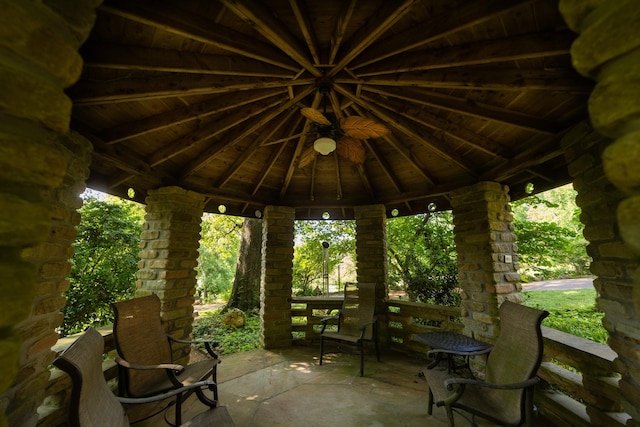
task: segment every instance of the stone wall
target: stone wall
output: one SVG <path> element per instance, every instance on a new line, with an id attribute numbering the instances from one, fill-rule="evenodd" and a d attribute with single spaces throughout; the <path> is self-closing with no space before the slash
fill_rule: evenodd
<path id="1" fill-rule="evenodd" d="M 261 322 L 260 337 L 261 345 L 267 349 L 292 346 L 292 327 L 291 308 L 294 248 L 294 231 L 295 209 L 289 207 L 267 206 L 264 211 L 263 225 L 261 291 Z"/>
<path id="2" fill-rule="evenodd" d="M 640 272 L 638 268 L 640 257 L 640 137 L 640 28 L 640 9 L 637 0 L 561 0 L 560 9 L 568 25 L 579 34 L 571 49 L 573 65 L 579 73 L 598 81 L 589 101 L 589 112 L 594 128 L 601 134 L 611 139 L 610 143 L 587 143 L 579 141 L 567 147 L 567 156 L 572 162 L 570 168 L 578 194 L 577 203 L 583 210 L 585 236 L 590 242 L 588 250 L 594 260 L 591 269 L 598 277 L 594 283 L 599 294 L 598 305 L 605 313 L 603 324 L 610 334 L 609 345 L 618 355 L 615 365 L 621 376 L 619 384 L 624 410 L 632 416 L 627 426 L 640 426 Z M 593 424 L 604 425 L 608 422 L 605 412 L 610 409 L 605 401 L 601 407 L 588 408 Z M 597 390 L 598 383 L 587 377 L 585 385 Z"/>
<path id="3" fill-rule="evenodd" d="M 189 339 L 192 330 L 194 297 L 196 286 L 196 272 L 201 225 L 204 205 L 204 196 L 178 187 L 165 187 L 150 191 L 146 199 L 146 213 L 141 236 L 141 246 L 136 297 L 153 293 L 158 295 L 161 301 L 161 316 L 165 330 L 168 334 L 180 339 Z M 189 345 L 179 346 L 174 345 L 173 359 L 178 363 L 187 363 L 190 350 Z"/>
<path id="4" fill-rule="evenodd" d="M 74 232 L 69 229 L 77 218 L 68 210 L 77 207 L 75 199 L 81 188 L 69 184 L 85 166 L 76 167 L 67 155 L 77 142 L 63 138 L 69 128 L 71 102 L 63 91 L 79 78 L 83 62 L 77 50 L 88 35 L 95 19 L 94 7 L 100 2 L 90 1 L 78 3 L 59 0 L 40 1 L 32 0 L 14 1 L 0 0 L 0 173 L 0 291 L 4 297 L 0 301 L 0 364 L 3 368 L 0 385 L 0 426 L 7 426 L 7 417 L 13 426 L 35 425 L 40 390 L 47 373 L 43 371 L 51 356 L 47 346 L 55 340 L 52 326 L 61 320 L 55 312 L 62 304 L 60 297 L 51 296 L 65 287 L 65 281 L 59 278 L 68 270 L 68 263 L 54 259 L 62 252 L 69 256 L 68 248 L 62 248 Z M 49 244 L 55 246 L 55 255 L 46 253 Z M 81 149 L 77 158 L 84 158 L 86 152 Z M 23 345 L 21 336 L 30 338 Z M 52 219 L 57 226 L 52 229 Z M 15 381 L 16 386 L 7 391 Z"/>
<path id="5" fill-rule="evenodd" d="M 459 283 L 462 290 L 462 312 L 466 333 L 486 342 L 494 342 L 498 335 L 498 307 L 506 299 L 516 302 L 522 302 L 520 276 L 517 272 L 517 248 L 507 187 L 494 182 L 483 182 L 451 193 L 451 202 L 453 210 L 456 249 L 458 256 Z"/>
<path id="6" fill-rule="evenodd" d="M 388 335 L 387 330 L 386 307 L 385 301 L 388 295 L 388 273 L 386 227 L 386 213 L 384 205 L 354 207 L 354 212 L 356 227 L 356 259 L 357 279 L 358 283 L 376 283 L 377 300 L 376 311 L 380 320 L 378 324 L 381 343 L 385 343 Z"/>

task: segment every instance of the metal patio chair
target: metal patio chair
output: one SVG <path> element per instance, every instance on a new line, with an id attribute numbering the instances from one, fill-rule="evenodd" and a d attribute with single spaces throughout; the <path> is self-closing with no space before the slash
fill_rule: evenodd
<path id="1" fill-rule="evenodd" d="M 116 360 L 118 364 L 119 382 L 119 395 L 123 397 L 147 397 L 162 393 L 200 381 L 211 379 L 210 393 L 199 389 L 195 389 L 199 399 L 208 406 L 215 407 L 218 401 L 217 376 L 217 366 L 220 361 L 213 349 L 217 344 L 213 341 L 188 341 L 177 339 L 165 333 L 160 316 L 160 300 L 156 294 L 136 298 L 112 304 L 115 314 L 113 330 L 115 346 L 119 356 Z M 172 343 L 190 344 L 204 342 L 210 358 L 185 365 L 174 364 L 172 358 Z"/>
<path id="2" fill-rule="evenodd" d="M 360 376 L 364 376 L 364 341 L 374 341 L 377 360 L 380 361 L 377 334 L 377 317 L 375 311 L 376 283 L 359 283 L 357 284 L 345 284 L 343 306 L 337 315 L 321 319 L 322 325 L 320 347 L 320 366 L 323 361 L 325 339 L 346 342 L 357 346 L 360 353 Z M 325 330 L 330 320 L 337 320 L 338 328 L 337 332 Z"/>
<path id="3" fill-rule="evenodd" d="M 122 404 L 146 404 L 167 399 L 173 399 L 175 406 L 175 419 L 176 425 L 180 425 L 182 396 L 197 389 L 207 388 L 213 385 L 211 381 L 196 382 L 188 386 L 174 389 L 168 392 L 151 397 L 141 398 L 128 398 L 116 397 L 107 384 L 102 368 L 102 359 L 104 348 L 104 340 L 100 333 L 92 328 L 88 328 L 85 332 L 53 362 L 53 365 L 69 374 L 72 380 L 72 391 L 70 399 L 70 407 L 67 412 L 68 418 L 68 425 L 72 427 L 122 427 L 129 426 L 129 419 Z M 218 406 L 207 410 L 182 425 L 186 427 L 215 426 L 221 427 L 234 426 L 234 423 L 225 407 Z"/>
<path id="4" fill-rule="evenodd" d="M 535 385 L 539 380 L 536 374 L 541 363 L 543 352 L 543 339 L 540 326 L 543 319 L 548 316 L 548 312 L 505 301 L 500 308 L 500 330 L 498 338 L 487 359 L 485 381 L 468 378 L 463 378 L 449 372 L 445 364 L 424 371 L 429 389 L 428 414 L 432 414 L 433 404 L 445 407 L 450 426 L 454 426 L 453 411 L 457 408 L 472 414 L 474 425 L 476 415 L 497 424 L 508 426 L 516 426 L 524 423 L 528 426 L 533 426 L 534 410 L 533 398 Z"/>

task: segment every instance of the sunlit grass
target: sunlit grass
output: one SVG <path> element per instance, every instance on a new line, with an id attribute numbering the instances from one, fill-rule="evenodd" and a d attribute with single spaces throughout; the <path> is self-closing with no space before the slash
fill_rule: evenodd
<path id="1" fill-rule="evenodd" d="M 608 334 L 602 325 L 602 318 L 604 314 L 598 310 L 595 303 L 596 293 L 594 289 L 577 289 L 573 290 L 551 291 L 537 291 L 523 292 L 525 305 L 549 311 L 550 315 L 543 321 L 543 325 L 580 337 L 604 344 L 607 343 Z"/>

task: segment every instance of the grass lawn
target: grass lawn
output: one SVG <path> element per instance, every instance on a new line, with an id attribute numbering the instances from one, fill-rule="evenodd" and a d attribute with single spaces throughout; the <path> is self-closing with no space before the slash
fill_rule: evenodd
<path id="1" fill-rule="evenodd" d="M 595 303 L 596 293 L 594 289 L 577 289 L 573 290 L 551 291 L 537 291 L 523 292 L 525 305 L 549 311 L 550 315 L 543 321 L 543 325 L 603 344 L 607 344 L 608 334 L 601 322 L 603 315 L 596 307 Z"/>

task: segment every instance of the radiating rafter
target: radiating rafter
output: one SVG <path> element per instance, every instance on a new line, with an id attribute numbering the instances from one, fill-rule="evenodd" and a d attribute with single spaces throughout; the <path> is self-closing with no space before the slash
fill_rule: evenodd
<path id="1" fill-rule="evenodd" d="M 287 88 L 279 88 L 254 91 L 240 92 L 232 98 L 226 95 L 221 95 L 205 101 L 168 111 L 131 122 L 127 122 L 101 132 L 100 136 L 107 144 L 111 144 L 183 123 L 193 120 L 200 119 L 234 109 L 275 96 L 285 94 Z"/>
<path id="2" fill-rule="evenodd" d="M 249 21 L 254 27 L 259 32 L 273 44 L 281 50 L 314 76 L 319 78 L 323 73 L 317 69 L 304 52 L 299 44 L 299 40 L 294 37 L 287 28 L 283 25 L 273 16 L 268 8 L 261 2 L 250 0 L 220 0 L 226 7 L 237 15 Z"/>
<path id="3" fill-rule="evenodd" d="M 289 0 L 289 3 L 293 11 L 310 53 L 315 64 L 320 64 L 322 61 L 319 52 L 319 44 L 316 35 L 306 3 L 302 0 Z"/>
<path id="4" fill-rule="evenodd" d="M 505 108 L 498 107 L 472 102 L 468 100 L 425 90 L 409 89 L 397 89 L 392 91 L 384 90 L 369 86 L 365 86 L 365 90 L 387 97 L 392 97 L 404 100 L 417 105 L 423 105 L 441 109 L 485 120 L 491 120 L 531 131 L 547 134 L 554 134 L 563 129 L 557 123 Z"/>
<path id="5" fill-rule="evenodd" d="M 382 107 L 415 123 L 433 130 L 435 135 L 439 134 L 443 134 L 453 138 L 461 142 L 498 160 L 507 160 L 504 156 L 496 151 L 494 142 L 456 123 L 454 123 L 442 117 L 424 111 L 417 107 L 412 107 L 394 100 L 388 99 L 383 103 L 379 103 Z M 362 97 L 373 104 L 374 100 L 366 96 Z"/>
<path id="6" fill-rule="evenodd" d="M 337 64 L 329 71 L 328 76 L 331 77 L 335 76 L 353 60 L 375 41 L 379 39 L 388 29 L 407 13 L 411 12 L 411 6 L 417 0 L 405 0 L 398 4 L 395 2 L 384 2 L 383 5 L 371 19 L 364 25 L 343 46 L 343 51 Z"/>
<path id="7" fill-rule="evenodd" d="M 532 90 L 589 94 L 593 87 L 593 83 L 585 78 L 580 77 L 574 70 L 554 70 L 536 69 L 473 68 L 469 69 L 435 70 L 419 71 L 368 77 L 356 79 L 343 77 L 337 77 L 333 82 L 345 84 L 368 84 L 378 86 L 403 87 L 415 87 L 445 89 L 458 89 L 504 91 L 517 91 Z"/>
<path id="8" fill-rule="evenodd" d="M 340 11 L 336 20 L 336 24 L 332 34 L 330 51 L 328 61 L 329 64 L 333 64 L 335 61 L 339 50 L 342 45 L 346 30 L 356 6 L 357 0 L 347 0 L 342 2 L 342 8 Z"/>
<path id="9" fill-rule="evenodd" d="M 239 132 L 231 138 L 228 138 L 221 149 L 213 148 L 207 151 L 196 159 L 187 167 L 183 170 L 183 178 L 195 172 L 211 160 L 219 151 L 227 146 L 232 145 L 243 139 L 267 123 L 271 122 L 272 120 L 284 111 L 292 107 L 303 98 L 313 91 L 315 88 L 310 86 L 303 89 L 295 98 L 264 114 L 254 121 L 248 126 L 240 129 L 241 132 Z"/>
<path id="10" fill-rule="evenodd" d="M 426 140 L 424 135 L 417 132 L 413 127 L 403 123 L 398 122 L 392 115 L 377 107 L 373 103 L 366 100 L 363 97 L 357 98 L 351 94 L 349 90 L 335 84 L 334 88 L 348 98 L 350 98 L 357 104 L 372 112 L 386 124 L 395 128 L 417 142 L 431 149 L 441 157 L 451 162 L 469 174 L 474 175 L 473 171 L 469 167 L 458 154 L 449 151 L 438 141 L 434 139 Z"/>
<path id="11" fill-rule="evenodd" d="M 530 3 L 535 0 L 494 0 L 490 1 L 476 0 L 475 1 L 452 5 L 453 11 L 445 16 L 436 16 L 427 24 L 421 23 L 416 27 L 409 28 L 377 43 L 375 49 L 370 49 L 362 55 L 351 66 L 352 70 L 408 51 L 424 45 L 441 37 L 469 28 L 493 18 L 511 9 Z"/>
<path id="12" fill-rule="evenodd" d="M 163 3 L 147 0 L 138 0 L 134 1 L 123 1 L 104 3 L 100 6 L 101 10 L 133 21 L 142 23 L 171 33 L 216 46 L 221 49 L 296 72 L 299 68 L 289 58 L 271 45 L 260 41 L 218 24 L 212 25 L 211 21 L 205 18 L 182 10 L 178 8 L 168 8 L 169 3 Z"/>
<path id="13" fill-rule="evenodd" d="M 172 158 L 196 145 L 208 140 L 210 140 L 239 125 L 249 121 L 260 115 L 266 110 L 273 108 L 282 104 L 282 99 L 278 99 L 271 101 L 264 101 L 258 102 L 251 106 L 251 111 L 239 110 L 218 119 L 212 121 L 166 145 L 162 148 L 154 152 L 148 162 L 154 167 Z"/>
<path id="14" fill-rule="evenodd" d="M 226 55 L 214 55 L 165 49 L 158 49 L 102 43 L 92 43 L 88 46 L 85 46 L 82 52 L 85 66 L 92 68 L 99 68 L 129 70 L 143 70 L 182 73 L 229 75 L 256 77 L 293 78 L 294 72 L 250 58 Z"/>
<path id="15" fill-rule="evenodd" d="M 139 79 L 131 78 L 114 81 L 81 81 L 68 91 L 75 99 L 74 103 L 79 106 L 105 104 L 116 102 L 126 102 L 147 100 L 160 98 L 238 92 L 236 91 L 309 85 L 314 83 L 313 79 L 287 80 L 249 77 L 202 75 L 195 77 L 191 74 L 172 74 L 156 76 L 146 79 Z"/>
<path id="16" fill-rule="evenodd" d="M 536 33 L 470 43 L 463 45 L 434 49 L 427 49 L 413 52 L 409 55 L 394 58 L 390 58 L 382 63 L 378 63 L 355 70 L 356 74 L 361 77 L 374 76 L 404 72 L 460 67 L 480 64 L 484 65 L 510 61 L 515 61 L 567 54 L 570 52 L 571 45 L 577 36 L 569 30 L 562 30 L 544 33 Z"/>
<path id="17" fill-rule="evenodd" d="M 270 139 L 274 134 L 281 130 L 282 127 L 289 122 L 292 116 L 297 113 L 294 109 L 290 109 L 284 116 L 280 118 L 271 126 L 266 126 L 261 133 L 237 158 L 233 165 L 232 165 L 223 172 L 218 180 L 213 186 L 217 188 L 221 188 L 229 182 L 238 171 L 251 157 L 261 146 L 262 141 Z"/>

